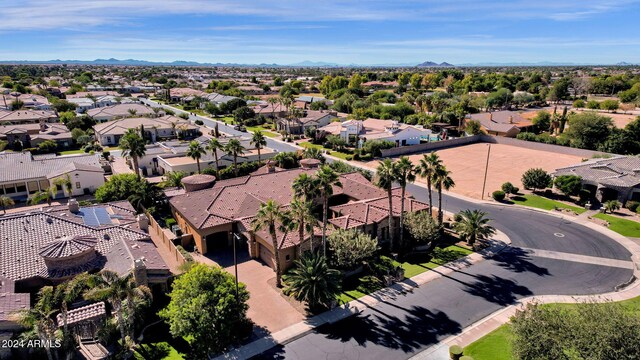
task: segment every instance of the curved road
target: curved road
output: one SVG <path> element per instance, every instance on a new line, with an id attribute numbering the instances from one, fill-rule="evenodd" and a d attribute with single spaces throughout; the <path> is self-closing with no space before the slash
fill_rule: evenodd
<path id="1" fill-rule="evenodd" d="M 368 308 L 361 313 L 331 325 L 325 325 L 306 335 L 283 346 L 278 346 L 263 354 L 258 358 L 315 359 L 406 359 L 498 310 L 513 303 L 520 298 L 535 295 L 574 295 L 595 294 L 613 291 L 616 286 L 629 281 L 633 272 L 630 267 L 596 265 L 599 258 L 621 260 L 617 263 L 628 263 L 632 254 L 613 240 L 587 227 L 540 212 L 519 208 L 469 202 L 459 198 L 443 195 L 443 209 L 452 212 L 474 207 L 487 212 L 495 227 L 507 234 L 512 241 L 512 245 L 496 256 L 423 285 L 412 292 L 394 298 L 384 299 L 377 306 Z M 427 201 L 426 189 L 411 183 L 407 188 L 418 200 Z M 293 146 L 268 139 L 268 146 L 280 151 L 296 151 Z M 247 135 L 228 128 L 220 129 L 234 135 Z M 209 126 L 214 126 L 213 122 L 203 117 L 191 116 L 202 120 Z M 539 256 L 535 250 L 543 250 L 555 256 Z M 596 261 L 580 261 L 585 255 Z"/>

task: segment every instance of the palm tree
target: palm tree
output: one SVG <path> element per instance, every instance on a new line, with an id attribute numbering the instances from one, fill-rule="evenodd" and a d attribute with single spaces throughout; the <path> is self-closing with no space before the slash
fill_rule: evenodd
<path id="1" fill-rule="evenodd" d="M 137 284 L 131 272 L 127 276 L 121 277 L 116 272 L 109 270 L 103 270 L 94 278 L 95 286 L 84 293 L 85 298 L 92 300 L 104 301 L 108 301 L 116 316 L 121 336 L 123 346 L 126 346 L 128 334 L 132 340 L 136 311 L 140 308 L 136 306 L 136 302 L 150 303 L 152 297 L 150 289 L 146 286 Z M 125 314 L 126 314 L 129 324 L 125 323 Z M 129 326 L 129 335 L 127 329 L 127 325 Z"/>
<path id="2" fill-rule="evenodd" d="M 48 206 L 51 206 L 52 200 L 52 193 L 56 191 L 58 189 L 54 186 L 50 187 L 50 188 L 36 192 L 30 196 L 27 202 L 30 205 L 36 205 L 41 203 L 45 200 L 47 202 Z"/>
<path id="3" fill-rule="evenodd" d="M 428 201 L 429 212 L 431 212 L 433 202 L 432 201 L 432 184 L 433 176 L 435 171 L 438 167 L 442 166 L 442 162 L 437 153 L 433 152 L 429 154 L 424 154 L 422 159 L 420 159 L 419 164 L 416 170 L 417 175 L 427 180 L 428 195 L 429 203 Z"/>
<path id="4" fill-rule="evenodd" d="M 266 138 L 260 130 L 254 132 L 250 143 L 254 146 L 255 146 L 258 152 L 258 161 L 260 164 L 261 160 L 261 149 L 265 147 L 267 144 Z"/>
<path id="5" fill-rule="evenodd" d="M 306 148 L 303 152 L 303 158 L 308 159 L 315 159 L 319 160 L 324 163 L 325 159 L 325 158 L 322 153 L 322 152 L 323 151 L 318 148 Z"/>
<path id="6" fill-rule="evenodd" d="M 67 324 L 68 317 L 69 305 L 78 299 L 82 294 L 84 292 L 93 286 L 95 277 L 87 273 L 82 273 L 70 280 L 61 284 L 56 287 L 56 297 L 60 305 L 60 313 L 62 320 L 63 334 L 66 346 L 71 345 L 71 340 L 68 336 L 68 322 Z"/>
<path id="7" fill-rule="evenodd" d="M 415 181 L 415 167 L 409 158 L 402 156 L 396 164 L 396 180 L 399 184 L 401 188 L 401 199 L 400 222 L 400 244 L 401 248 L 404 247 L 404 217 L 405 201 L 406 187 L 409 182 Z"/>
<path id="8" fill-rule="evenodd" d="M 305 201 L 312 201 L 315 196 L 319 193 L 319 187 L 317 179 L 311 176 L 306 173 L 302 173 L 295 178 L 292 184 L 292 189 L 295 196 L 300 197 Z"/>
<path id="9" fill-rule="evenodd" d="M 135 129 L 128 129 L 124 136 L 120 140 L 119 147 L 122 151 L 122 156 L 130 156 L 132 160 L 133 164 L 134 171 L 140 180 L 140 174 L 138 170 L 138 159 L 146 154 L 146 150 L 145 143 L 144 139 L 137 133 Z"/>
<path id="10" fill-rule="evenodd" d="M 224 146 L 223 145 L 217 138 L 214 138 L 210 139 L 206 146 L 207 150 L 211 151 L 212 154 L 214 158 L 216 167 L 216 175 L 219 179 L 219 167 L 218 150 L 223 150 Z"/>
<path id="11" fill-rule="evenodd" d="M 237 158 L 240 154 L 240 156 L 244 154 L 245 149 L 242 145 L 239 140 L 235 139 L 230 139 L 232 140 L 229 140 L 225 147 L 225 151 L 228 155 L 232 155 L 233 157 L 234 174 L 237 178 L 238 174 L 237 161 Z"/>
<path id="12" fill-rule="evenodd" d="M 393 237 L 394 233 L 393 228 L 393 209 L 392 192 L 393 184 L 396 179 L 396 166 L 390 159 L 386 159 L 380 162 L 376 170 L 376 175 L 374 180 L 374 184 L 379 187 L 386 190 L 388 199 L 388 204 L 389 208 L 388 213 L 388 234 L 390 243 L 389 247 L 392 252 L 394 248 Z"/>
<path id="13" fill-rule="evenodd" d="M 290 204 L 287 219 L 292 228 L 298 230 L 300 247 L 300 256 L 302 253 L 302 245 L 304 241 L 304 236 L 305 232 L 311 232 L 310 248 L 313 252 L 313 230 L 315 219 L 312 212 L 311 202 L 295 198 Z"/>
<path id="14" fill-rule="evenodd" d="M 266 228 L 272 240 L 272 243 L 275 261 L 276 285 L 278 288 L 282 287 L 280 262 L 279 255 L 279 248 L 277 240 L 276 229 L 277 223 L 281 223 L 283 218 L 283 213 L 281 210 L 280 205 L 270 198 L 266 203 L 262 203 L 252 223 L 252 230 L 256 232 L 262 229 Z"/>
<path id="15" fill-rule="evenodd" d="M 183 185 L 181 181 L 187 175 L 185 172 L 181 171 L 171 171 L 173 172 L 168 172 L 164 174 L 164 181 L 160 184 L 164 187 L 176 187 L 181 188 Z"/>
<path id="16" fill-rule="evenodd" d="M 287 290 L 298 300 L 306 302 L 311 310 L 316 310 L 321 307 L 329 307 L 341 290 L 341 272 L 335 269 L 330 269 L 324 256 L 314 253 L 304 254 L 301 259 L 296 260 L 294 269 L 286 277 Z"/>
<path id="17" fill-rule="evenodd" d="M 327 165 L 322 165 L 316 174 L 316 183 L 322 198 L 323 204 L 323 218 L 322 239 L 323 253 L 326 257 L 326 230 L 328 219 L 328 202 L 329 198 L 333 193 L 333 186 L 342 187 L 341 183 L 339 180 L 339 176 L 332 168 Z"/>
<path id="18" fill-rule="evenodd" d="M 484 212 L 476 209 L 472 210 L 468 209 L 460 212 L 457 217 L 459 220 L 454 224 L 454 228 L 462 238 L 466 240 L 468 245 L 473 246 L 477 240 L 485 240 L 487 239 L 496 233 L 495 228 L 487 224 L 492 220 L 485 217 L 487 214 Z"/>
<path id="19" fill-rule="evenodd" d="M 434 185 L 438 192 L 439 201 L 438 208 L 438 222 L 441 226 L 443 222 L 442 201 L 442 193 L 443 189 L 448 191 L 455 186 L 455 182 L 450 176 L 451 172 L 447 170 L 445 166 L 441 164 L 435 171 L 433 175 L 433 181 Z"/>
<path id="20" fill-rule="evenodd" d="M 15 204 L 14 200 L 6 196 L 2 195 L 1 197 L 0 195 L 0 206 L 2 206 L 3 212 L 3 214 L 6 214 L 6 207 L 15 205 Z"/>
<path id="21" fill-rule="evenodd" d="M 38 292 L 38 300 L 33 307 L 19 312 L 14 315 L 18 323 L 32 330 L 34 334 L 44 345 L 47 356 L 49 360 L 54 359 L 51 349 L 51 343 L 55 342 L 56 336 L 55 334 L 57 327 L 53 316 L 58 312 L 56 296 L 53 286 L 45 286 Z"/>
<path id="22" fill-rule="evenodd" d="M 187 156 L 188 156 L 197 161 L 197 165 L 198 173 L 202 172 L 201 171 L 200 164 L 200 160 L 202 156 L 202 155 L 206 154 L 206 150 L 205 149 L 200 142 L 193 140 L 195 141 L 191 141 L 187 150 Z"/>

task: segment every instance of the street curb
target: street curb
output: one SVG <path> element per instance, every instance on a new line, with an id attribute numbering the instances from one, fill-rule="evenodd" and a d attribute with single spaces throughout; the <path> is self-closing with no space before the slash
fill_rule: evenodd
<path id="1" fill-rule="evenodd" d="M 411 278 L 406 279 L 340 306 L 288 327 L 277 332 L 268 337 L 263 337 L 241 347 L 233 349 L 224 354 L 209 359 L 218 360 L 232 360 L 247 359 L 260 354 L 278 345 L 285 345 L 307 335 L 320 326 L 334 323 L 354 315 L 358 314 L 367 308 L 373 307 L 388 300 L 389 296 L 399 296 L 413 291 L 421 286 L 451 273 L 481 262 L 499 253 L 509 247 L 511 241 L 505 233 L 498 231 L 491 246 L 482 250 L 426 271 Z"/>

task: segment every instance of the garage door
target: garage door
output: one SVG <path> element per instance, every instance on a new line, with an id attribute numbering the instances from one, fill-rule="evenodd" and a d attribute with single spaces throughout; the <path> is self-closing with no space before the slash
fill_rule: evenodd
<path id="1" fill-rule="evenodd" d="M 260 256 L 260 260 L 261 258 L 266 264 L 272 268 L 274 268 L 274 264 L 273 255 L 271 251 L 265 246 L 261 244 L 259 244 L 260 248 L 259 252 Z"/>

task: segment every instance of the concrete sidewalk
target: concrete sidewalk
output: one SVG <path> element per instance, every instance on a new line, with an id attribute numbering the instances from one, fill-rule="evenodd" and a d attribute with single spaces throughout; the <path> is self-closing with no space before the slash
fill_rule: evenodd
<path id="1" fill-rule="evenodd" d="M 416 288 L 429 282 L 460 270 L 482 261 L 487 258 L 491 257 L 503 250 L 512 242 L 504 233 L 498 231 L 491 241 L 490 246 L 477 253 L 473 253 L 469 255 L 402 281 L 353 301 L 293 325 L 274 333 L 270 336 L 262 338 L 218 356 L 212 359 L 218 360 L 233 359 L 247 359 L 260 354 L 278 345 L 283 345 L 295 340 L 307 334 L 317 327 L 322 325 L 335 323 L 348 317 L 359 313 L 368 307 L 374 307 L 382 301 L 387 301 L 401 295 L 412 292 Z"/>

